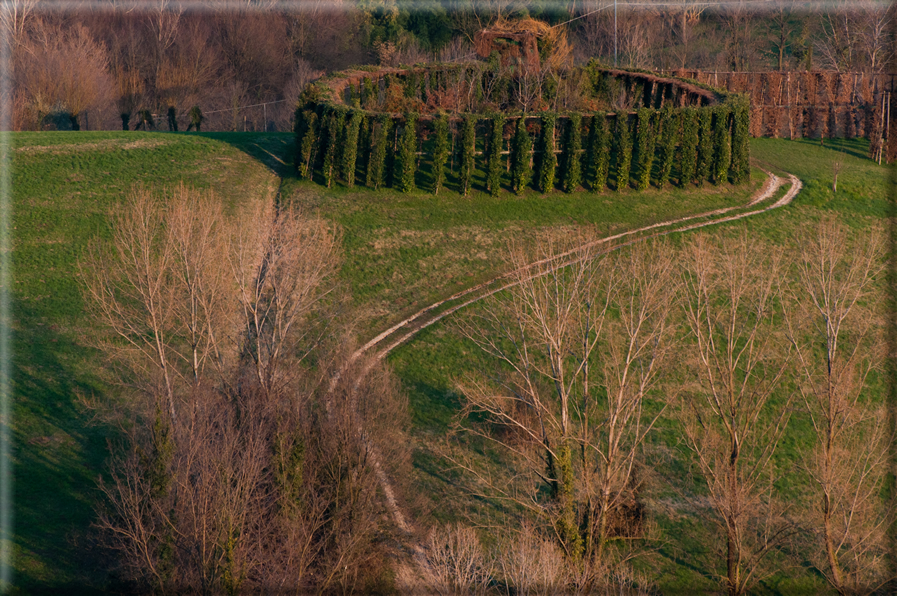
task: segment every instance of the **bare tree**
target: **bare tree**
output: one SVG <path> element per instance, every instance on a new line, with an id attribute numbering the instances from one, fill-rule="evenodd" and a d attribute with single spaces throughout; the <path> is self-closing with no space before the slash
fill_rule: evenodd
<path id="1" fill-rule="evenodd" d="M 780 295 L 779 284 L 783 268 L 782 253 L 743 235 L 737 240 L 708 241 L 701 235 L 689 245 L 683 275 L 685 316 L 692 339 L 693 365 L 699 381 L 683 391 L 680 412 L 686 447 L 692 452 L 709 491 L 711 502 L 726 538 L 726 590 L 732 596 L 744 594 L 759 571 L 762 560 L 786 533 L 790 525 L 782 520 L 772 492 L 772 460 L 789 417 L 788 396 L 778 396 L 779 384 L 787 370 L 788 355 L 775 331 L 774 308 Z"/>
<path id="2" fill-rule="evenodd" d="M 872 594 L 891 580 L 886 563 L 886 531 L 893 512 L 881 497 L 888 464 L 888 445 L 892 438 L 887 428 L 884 406 L 869 397 L 869 375 L 880 367 L 884 355 L 878 315 L 866 302 L 877 294 L 876 278 L 884 269 L 881 237 L 874 230 L 853 241 L 846 227 L 833 219 L 822 222 L 814 233 L 802 238 L 797 268 L 799 281 L 794 302 L 803 307 L 789 317 L 789 335 L 794 347 L 800 374 L 799 389 L 811 421 L 816 441 L 812 452 L 804 458 L 815 486 L 815 500 L 810 516 L 812 527 L 822 544 L 813 562 L 839 594 Z"/>
<path id="3" fill-rule="evenodd" d="M 432 576 L 431 581 L 440 595 L 464 596 L 485 593 L 491 576 L 488 562 L 476 533 L 472 528 L 455 525 L 431 529 L 427 539 L 427 564 Z"/>
<path id="4" fill-rule="evenodd" d="M 511 533 L 500 542 L 496 550 L 496 571 L 500 571 L 505 581 L 515 589 L 515 594 L 522 596 L 547 596 L 564 592 L 571 579 L 571 575 L 563 552 L 554 541 L 548 540 L 541 536 L 530 526 L 524 525 L 519 532 Z"/>
<path id="5" fill-rule="evenodd" d="M 332 339 L 322 342 L 320 320 L 328 324 L 332 317 L 323 301 L 335 262 L 335 240 L 322 223 L 288 211 L 275 214 L 269 202 L 257 201 L 238 211 L 239 225 L 223 213 L 219 200 L 179 186 L 167 203 L 146 189 L 135 190 L 116 221 L 111 251 L 94 244 L 81 269 L 90 303 L 110 333 L 102 345 L 133 393 L 121 453 L 113 460 L 98 524 L 128 575 L 162 591 L 173 589 L 209 594 L 264 589 L 356 590 L 378 549 L 371 547 L 379 513 L 372 446 L 382 440 L 393 445 L 384 451 L 398 462 L 403 406 L 393 383 L 380 370 L 346 368 L 322 409 L 323 382 L 344 367 L 343 336 L 330 325 Z M 313 349 L 317 357 L 314 372 L 301 362 Z"/>
<path id="6" fill-rule="evenodd" d="M 672 52 L 677 61 L 680 68 L 686 68 L 692 51 L 691 44 L 695 27 L 700 23 L 701 15 L 707 10 L 707 4 L 696 0 L 680 0 L 662 13 L 669 23 L 671 31 L 676 42 L 672 48 Z"/>
<path id="7" fill-rule="evenodd" d="M 628 524 L 626 512 L 636 498 L 635 466 L 641 444 L 657 418 L 644 413 L 644 399 L 657 384 L 667 350 L 671 257 L 665 245 L 650 245 L 613 257 L 594 258 L 584 254 L 582 260 L 566 268 L 555 268 L 552 247 L 538 266 L 526 267 L 526 251 L 513 252 L 517 286 L 508 296 L 489 305 L 483 316 L 464 330 L 496 363 L 492 373 L 463 379 L 458 385 L 467 402 L 463 415 L 479 412 L 506 434 L 495 435 L 486 428 L 470 427 L 471 432 L 495 442 L 522 459 L 527 475 L 538 483 L 518 487 L 478 476 L 494 496 L 512 500 L 549 520 L 557 541 L 572 561 L 588 560 L 592 569 L 606 568 L 614 538 L 638 535 L 637 524 Z M 538 496 L 539 483 L 549 491 L 548 503 Z M 584 578 L 587 583 L 601 578 Z"/>

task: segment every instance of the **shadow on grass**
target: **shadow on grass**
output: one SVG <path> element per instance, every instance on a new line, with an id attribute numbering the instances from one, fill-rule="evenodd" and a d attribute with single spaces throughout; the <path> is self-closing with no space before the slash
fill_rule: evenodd
<path id="1" fill-rule="evenodd" d="M 262 163 L 276 175 L 282 179 L 297 178 L 297 174 L 293 164 L 293 159 L 295 148 L 295 137 L 293 133 L 231 132 L 210 132 L 208 133 L 191 133 L 195 135 L 224 142 L 245 153 L 254 159 Z"/>
<path id="2" fill-rule="evenodd" d="M 99 496 L 96 483 L 107 454 L 107 440 L 114 433 L 107 427 L 93 423 L 77 402 L 77 394 L 90 395 L 104 391 L 88 372 L 93 354 L 71 338 L 59 333 L 55 326 L 41 324 L 41 318 L 20 304 L 16 308 L 15 354 L 13 363 L 14 399 L 13 466 L 15 572 L 12 593 L 33 594 L 97 594 L 102 590 L 110 558 L 99 549 L 91 524 L 95 519 L 95 505 Z"/>

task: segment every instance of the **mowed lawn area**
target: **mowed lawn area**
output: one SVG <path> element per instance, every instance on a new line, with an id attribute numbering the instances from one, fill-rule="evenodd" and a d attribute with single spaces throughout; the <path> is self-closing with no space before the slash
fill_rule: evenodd
<path id="1" fill-rule="evenodd" d="M 99 331 L 85 315 L 76 265 L 90 239 L 110 237 L 110 217 L 136 183 L 161 188 L 181 182 L 217 193 L 224 202 L 271 200 L 331 219 L 344 242 L 341 282 L 350 295 L 362 340 L 431 302 L 504 271 L 503 252 L 508 243 L 580 234 L 604 235 L 725 206 L 741 205 L 761 186 L 763 174 L 755 169 L 751 185 L 621 192 L 535 193 L 490 197 L 478 186 L 469 198 L 459 196 L 452 183 L 436 197 L 423 190 L 408 195 L 339 186 L 332 189 L 296 180 L 290 165 L 294 141 L 289 133 L 225 133 L 201 134 L 88 132 L 80 133 L 18 133 L 13 135 L 13 234 L 15 554 L 15 584 L 22 593 L 95 593 L 105 580 L 102 553 L 96 550 L 91 524 L 98 495 L 96 484 L 116 432 L 90 405 L 123 405 L 90 341 Z M 390 360 L 411 401 L 416 484 L 424 489 L 414 500 L 414 511 L 423 521 L 460 519 L 463 514 L 483 507 L 452 485 L 452 471 L 433 453 L 458 406 L 452 379 L 470 368 L 471 353 L 447 322 L 435 325 L 397 352 Z M 884 169 L 856 155 L 866 151 L 863 142 L 793 142 L 760 139 L 751 144 L 754 157 L 799 175 L 807 185 L 794 206 L 731 227 L 747 226 L 753 232 L 784 242 L 802 223 L 834 210 L 859 227 L 886 215 Z M 847 151 L 836 197 L 827 190 L 835 146 Z"/>

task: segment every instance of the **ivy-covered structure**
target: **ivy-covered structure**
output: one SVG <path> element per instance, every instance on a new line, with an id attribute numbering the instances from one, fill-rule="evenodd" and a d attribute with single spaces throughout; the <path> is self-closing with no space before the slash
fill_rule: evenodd
<path id="1" fill-rule="evenodd" d="M 545 194 L 556 189 L 564 191 L 661 187 L 673 183 L 683 187 L 707 182 L 737 184 L 749 179 L 749 101 L 745 95 L 727 93 L 691 80 L 660 76 L 649 72 L 608 68 L 595 63 L 565 71 L 508 68 L 495 55 L 488 61 L 422 65 L 400 68 L 364 67 L 331 75 L 310 85 L 301 95 L 296 112 L 296 167 L 300 176 L 329 186 L 362 184 L 375 190 L 386 186 L 406 193 L 419 188 L 437 193 L 446 186 L 467 195 L 475 187 L 497 196 L 504 191 L 520 193 L 531 187 Z"/>

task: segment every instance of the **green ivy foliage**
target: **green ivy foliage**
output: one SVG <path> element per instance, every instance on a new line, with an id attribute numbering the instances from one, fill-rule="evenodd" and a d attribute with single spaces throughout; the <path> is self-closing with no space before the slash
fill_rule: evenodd
<path id="1" fill-rule="evenodd" d="M 635 159 L 636 164 L 635 171 L 635 185 L 637 190 L 646 190 L 649 186 L 654 157 L 655 141 L 656 136 L 654 128 L 653 109 L 643 107 L 637 111 L 637 128 L 636 135 L 637 139 Z"/>
<path id="2" fill-rule="evenodd" d="M 476 125 L 478 119 L 476 115 L 469 114 L 464 116 L 462 124 L 460 151 L 459 184 L 459 190 L 462 195 L 468 195 L 471 189 L 473 175 L 475 167 L 475 153 Z"/>
<path id="3" fill-rule="evenodd" d="M 717 185 L 728 181 L 728 175 L 731 159 L 729 124 L 730 109 L 726 106 L 719 106 L 713 110 L 713 146 L 712 169 L 713 182 Z"/>
<path id="4" fill-rule="evenodd" d="M 371 121 L 366 112 L 362 112 L 362 118 L 359 127 L 358 149 L 356 163 L 356 171 L 360 171 L 365 177 L 370 157 L 371 133 Z"/>
<path id="5" fill-rule="evenodd" d="M 660 145 L 659 150 L 660 169 L 657 183 L 659 188 L 663 189 L 669 180 L 675 155 L 676 144 L 679 128 L 679 114 L 675 112 L 669 105 L 660 112 L 660 137 L 659 141 Z"/>
<path id="6" fill-rule="evenodd" d="M 487 189 L 492 196 L 498 196 L 501 189 L 502 159 L 501 152 L 503 145 L 503 134 L 505 118 L 502 114 L 496 113 L 491 116 L 491 126 L 488 150 L 487 165 Z"/>
<path id="7" fill-rule="evenodd" d="M 596 192 L 606 188 L 610 163 L 610 132 L 608 126 L 606 114 L 600 113 L 591 117 L 591 122 L 587 156 L 587 169 L 588 183 L 591 189 Z"/>
<path id="8" fill-rule="evenodd" d="M 326 187 L 330 188 L 336 176 L 336 167 L 338 164 L 338 159 L 342 154 L 339 150 L 346 113 L 344 108 L 340 107 L 330 111 L 327 117 L 327 127 L 326 136 L 324 140 L 324 158 L 322 172 Z"/>
<path id="9" fill-rule="evenodd" d="M 511 172 L 512 188 L 516 194 L 521 194 L 529 183 L 531 179 L 530 157 L 532 150 L 532 140 L 526 129 L 525 117 L 520 117 L 517 121 L 514 138 L 512 139 L 511 158 Z"/>
<path id="10" fill-rule="evenodd" d="M 449 134 L 449 121 L 446 115 L 441 115 L 433 121 L 433 125 L 435 134 L 434 145 L 433 166 L 433 193 L 437 194 L 444 184 L 445 178 L 445 166 L 448 160 L 450 151 Z"/>
<path id="11" fill-rule="evenodd" d="M 539 163 L 537 185 L 539 189 L 542 193 L 546 193 L 552 190 L 554 186 L 557 157 L 555 153 L 555 138 L 554 138 L 556 119 L 556 114 L 552 113 L 546 113 L 541 116 L 541 129 L 539 145 L 540 158 Z"/>
<path id="12" fill-rule="evenodd" d="M 698 110 L 698 153 L 696 161 L 695 181 L 700 185 L 710 178 L 713 153 L 712 128 L 712 112 L 707 109 Z"/>
<path id="13" fill-rule="evenodd" d="M 632 159 L 632 139 L 630 129 L 628 122 L 628 114 L 624 111 L 619 111 L 616 116 L 616 125 L 615 138 L 616 144 L 615 151 L 616 161 L 615 165 L 616 175 L 616 190 L 620 191 L 629 186 L 630 171 Z"/>
<path id="14" fill-rule="evenodd" d="M 748 101 L 744 99 L 738 103 L 733 115 L 732 136 L 732 156 L 730 172 L 733 182 L 737 184 L 750 180 L 749 149 L 748 145 L 750 117 Z"/>
<path id="15" fill-rule="evenodd" d="M 359 110 L 352 110 L 349 120 L 346 126 L 341 163 L 342 176 L 346 183 L 347 187 L 354 187 L 355 181 L 355 173 L 358 150 L 360 129 L 364 113 Z"/>
<path id="16" fill-rule="evenodd" d="M 581 178 L 581 133 L 582 119 L 580 114 L 576 113 L 571 113 L 567 121 L 563 158 L 562 187 L 564 191 L 568 193 L 573 191 L 580 186 Z"/>
<path id="17" fill-rule="evenodd" d="M 682 127 L 679 162 L 680 164 L 680 175 L 679 186 L 684 187 L 689 184 L 694 180 L 696 173 L 696 166 L 698 151 L 698 140 L 699 142 L 697 112 L 692 108 L 685 108 L 682 112 Z"/>
<path id="18" fill-rule="evenodd" d="M 392 119 L 389 114 L 380 114 L 373 126 L 371 149 L 371 154 L 368 165 L 366 180 L 368 186 L 374 189 L 378 189 L 384 185 L 386 157 L 387 147 L 392 125 Z"/>
<path id="19" fill-rule="evenodd" d="M 305 110 L 300 124 L 297 123 L 299 138 L 297 159 L 296 166 L 299 177 L 305 179 L 311 179 L 313 173 L 315 162 L 315 156 L 317 152 L 318 130 L 318 117 L 317 113 L 311 110 Z"/>
<path id="20" fill-rule="evenodd" d="M 395 163 L 396 172 L 394 176 L 396 188 L 402 192 L 408 193 L 414 190 L 415 186 L 417 135 L 416 131 L 419 115 L 413 112 L 407 114 L 398 148 L 398 152 Z"/>

